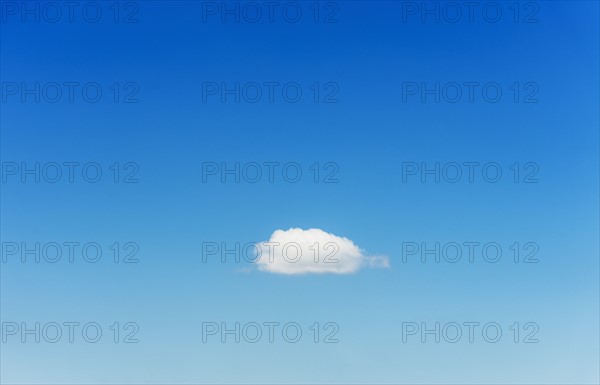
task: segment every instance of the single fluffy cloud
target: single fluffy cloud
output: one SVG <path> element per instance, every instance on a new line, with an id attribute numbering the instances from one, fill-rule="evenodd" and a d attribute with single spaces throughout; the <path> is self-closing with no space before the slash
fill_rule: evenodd
<path id="1" fill-rule="evenodd" d="M 368 256 L 348 238 L 340 237 L 316 228 L 305 230 L 298 228 L 292 228 L 288 230 L 275 230 L 268 241 L 256 243 L 256 263 L 260 271 L 281 274 L 320 274 L 324 273 L 341 274 L 351 274 L 364 267 L 376 268 L 389 268 L 389 258 L 382 256 Z"/>

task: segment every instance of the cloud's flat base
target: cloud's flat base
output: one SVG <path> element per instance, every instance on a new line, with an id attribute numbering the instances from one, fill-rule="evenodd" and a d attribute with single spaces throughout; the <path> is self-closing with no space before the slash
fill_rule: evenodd
<path id="1" fill-rule="evenodd" d="M 340 237 L 316 228 L 304 230 L 299 228 L 291 228 L 287 230 L 277 230 L 273 232 L 269 240 L 257 244 L 257 263 L 259 271 L 280 274 L 292 275 L 305 274 L 352 274 L 363 268 L 389 268 L 389 259 L 384 256 L 368 256 L 348 238 Z"/>

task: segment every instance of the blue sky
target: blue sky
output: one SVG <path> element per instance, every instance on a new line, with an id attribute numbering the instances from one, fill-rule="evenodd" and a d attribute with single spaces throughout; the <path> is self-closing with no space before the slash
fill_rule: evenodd
<path id="1" fill-rule="evenodd" d="M 0 297 L 3 340 L 0 346 L 0 383 L 424 383 L 544 384 L 599 383 L 598 161 L 599 157 L 599 10 L 597 2 L 481 2 L 472 12 L 459 1 L 460 19 L 446 3 L 394 2 L 282 2 L 270 12 L 266 2 L 84 2 L 72 12 L 62 2 L 56 9 L 38 2 L 0 2 L 1 154 L 2 165 Z M 360 258 L 385 257 L 390 267 L 364 265 L 348 274 L 298 274 L 294 265 L 287 275 L 213 257 L 203 262 L 203 245 L 267 242 L 276 230 L 320 229 L 331 237 L 345 237 L 361 250 Z M 464 256 L 455 263 L 404 255 L 409 243 L 430 248 L 479 242 L 473 263 Z M 219 333 L 203 341 L 203 326 L 214 323 L 232 328 L 254 322 L 263 325 L 263 338 L 258 343 L 221 341 Z M 455 343 L 405 333 L 413 323 L 430 328 L 461 324 L 463 337 Z M 63 324 L 60 341 L 34 343 L 35 331 L 22 342 L 23 328 L 36 325 Z M 59 243 L 64 256 L 57 263 L 35 262 L 35 253 L 20 261 L 22 245 L 33 249 L 38 242 L 41 249 Z M 278 331 L 270 344 L 264 322 L 297 323 L 304 333 L 298 343 L 287 342 Z M 70 344 L 64 322 L 97 323 L 103 336 L 96 344 L 85 340 L 78 329 Z M 499 324 L 503 336 L 495 344 L 483 338 L 480 326 L 470 344 L 464 323 Z M 262 176 L 256 183 L 221 172 L 260 164 Z M 437 165 L 450 173 L 458 163 L 463 176 L 455 183 L 421 172 Z M 490 242 L 501 247 L 502 258 L 494 264 L 481 257 L 481 248 Z M 98 263 L 83 260 L 80 247 L 93 243 L 103 251 Z M 526 242 L 537 248 L 537 263 L 523 263 Z M 496 183 L 480 172 L 486 164 L 503 173 Z M 302 171 L 299 181 L 281 171 L 286 163 Z M 65 242 L 78 242 L 73 264 L 67 259 Z M 271 183 L 266 162 L 279 162 Z M 467 162 L 477 162 L 472 183 L 468 178 Z M 336 328 L 337 343 L 324 343 L 324 337 Z M 203 174 L 207 164 L 219 166 L 216 176 Z M 137 263 L 123 263 L 126 254 L 136 250 Z M 122 343 L 134 328 L 138 343 Z M 533 329 L 538 343 L 523 342 Z M 120 249 L 118 264 L 113 262 L 115 241 Z M 515 241 L 520 249 L 518 264 L 513 261 Z M 119 323 L 118 343 L 113 342 L 115 321 Z M 63 175 L 52 182 L 57 163 Z M 320 330 L 317 344 L 313 339 L 315 322 Z M 256 23 L 253 6 L 263 13 Z M 417 164 L 416 176 L 405 172 Z"/>

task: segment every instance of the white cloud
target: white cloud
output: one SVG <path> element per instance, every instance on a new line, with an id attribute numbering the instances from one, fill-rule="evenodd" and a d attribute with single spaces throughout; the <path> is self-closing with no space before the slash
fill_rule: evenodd
<path id="1" fill-rule="evenodd" d="M 260 271 L 281 274 L 320 274 L 324 273 L 343 274 L 353 273 L 362 268 L 389 268 L 389 261 L 387 257 L 381 256 L 368 256 L 348 238 L 340 237 L 316 228 L 305 230 L 298 228 L 291 228 L 287 230 L 275 230 L 269 240 L 256 244 L 257 258 L 256 263 Z"/>

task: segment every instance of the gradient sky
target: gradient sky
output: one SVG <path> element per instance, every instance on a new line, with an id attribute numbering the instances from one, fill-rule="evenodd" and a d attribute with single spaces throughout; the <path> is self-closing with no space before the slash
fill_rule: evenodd
<path id="1" fill-rule="evenodd" d="M 220 2 L 181 1 L 95 2 L 82 17 L 83 1 L 70 22 L 64 4 L 62 19 L 51 23 L 55 11 L 38 2 L 40 20 L 22 10 L 22 3 L 1 0 L 0 4 L 1 152 L 2 167 L 0 235 L 6 260 L 0 264 L 0 318 L 3 323 L 95 322 L 101 325 L 104 337 L 94 345 L 77 336 L 74 343 L 21 342 L 18 333 L 0 344 L 0 383 L 127 383 L 369 383 L 590 384 L 600 382 L 599 315 L 599 7 L 596 1 L 481 2 L 470 21 L 464 3 L 458 1 L 464 16 L 452 23 L 453 10 L 436 1 L 426 5 L 440 8 L 441 16 L 411 12 L 420 2 L 307 2 L 296 2 L 286 7 L 303 11 L 296 24 L 282 16 L 283 1 L 268 20 L 265 2 L 256 2 L 264 14 L 255 24 L 248 15 L 223 15 Z M 388 256 L 390 269 L 365 269 L 349 275 L 281 275 L 257 271 L 251 264 L 202 260 L 202 242 L 248 243 L 268 240 L 274 230 L 317 228 L 350 239 L 368 254 Z M 277 337 L 274 343 L 222 343 L 218 337 L 202 340 L 202 323 L 297 322 L 305 334 L 296 345 Z M 403 259 L 403 243 L 469 242 L 500 243 L 504 254 L 498 263 L 462 260 L 456 263 Z M 273 183 L 221 182 L 217 176 L 202 180 L 203 163 L 296 162 L 303 170 L 302 180 L 292 184 L 277 174 Z M 97 242 L 104 252 L 100 262 L 22 262 L 5 253 L 6 244 L 10 243 Z M 474 342 L 421 342 L 419 335 L 401 340 L 405 323 L 498 322 L 504 334 L 498 343 L 488 343 L 477 334 Z M 504 173 L 499 183 L 486 182 L 479 173 L 471 184 L 464 176 L 457 184 L 403 175 L 404 163 L 497 163 Z M 104 174 L 98 183 L 63 178 L 56 184 L 8 174 L 13 163 L 28 165 L 71 162 L 99 164 Z M 277 93 L 272 103 L 265 96 L 257 103 L 204 94 L 208 83 L 234 87 L 235 83 L 297 83 L 303 91 L 301 101 L 292 104 Z M 465 95 L 457 103 L 407 93 L 407 87 L 473 83 L 499 85 L 503 97 L 495 103 L 484 100 L 478 87 L 471 103 Z M 98 83 L 103 91 L 99 103 L 86 102 L 78 89 L 71 103 L 65 94 L 55 103 L 22 91 L 64 82 Z M 516 242 L 538 244 L 538 264 L 513 263 L 509 247 Z M 113 343 L 110 324 L 136 322 L 138 344 Z M 110 244 L 135 242 L 139 263 L 113 263 Z M 313 343 L 311 324 L 336 322 L 338 344 Z M 524 323 L 538 324 L 537 343 L 524 343 Z M 337 183 L 323 183 L 325 163 L 335 163 Z M 535 163 L 537 183 L 524 183 L 527 162 Z M 482 9 L 503 11 L 497 23 L 482 15 Z M 310 167 L 317 161 L 321 169 L 319 184 L 313 181 Z M 518 322 L 522 330 L 515 344 L 510 326 Z M 510 167 L 516 162 L 522 169 L 516 184 Z M 98 23 L 90 22 L 96 5 L 103 11 Z M 115 161 L 120 169 L 118 184 L 112 181 Z M 138 183 L 122 183 L 131 171 Z M 333 104 L 322 100 L 335 90 Z"/>

